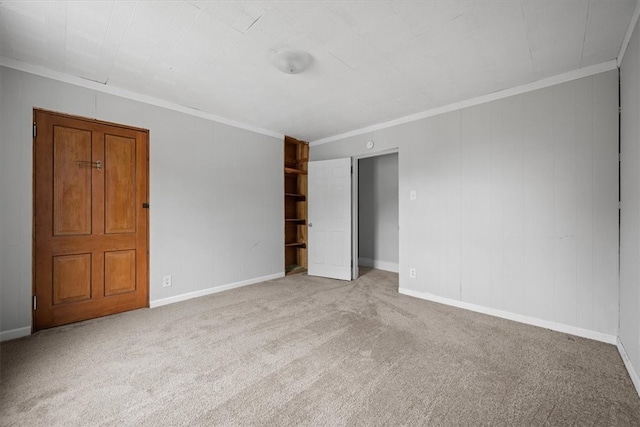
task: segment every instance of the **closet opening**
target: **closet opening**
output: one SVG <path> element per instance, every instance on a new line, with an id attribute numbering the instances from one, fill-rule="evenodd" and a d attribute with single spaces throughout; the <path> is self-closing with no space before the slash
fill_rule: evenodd
<path id="1" fill-rule="evenodd" d="M 398 164 L 399 156 L 398 149 L 387 151 L 353 158 L 353 245 L 353 268 L 352 275 L 355 280 L 359 275 L 359 266 L 395 272 L 399 272 L 399 168 Z"/>

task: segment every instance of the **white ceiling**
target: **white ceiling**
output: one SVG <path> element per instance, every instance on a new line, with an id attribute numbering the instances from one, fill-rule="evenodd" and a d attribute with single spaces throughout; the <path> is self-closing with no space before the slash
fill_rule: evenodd
<path id="1" fill-rule="evenodd" d="M 617 58 L 637 0 L 322 1 L 0 1 L 0 56 L 157 98 L 258 127 L 312 141 L 457 102 Z M 271 64 L 272 55 L 284 49 L 302 49 L 314 56 L 312 67 L 302 74 L 290 75 L 279 72 Z"/>

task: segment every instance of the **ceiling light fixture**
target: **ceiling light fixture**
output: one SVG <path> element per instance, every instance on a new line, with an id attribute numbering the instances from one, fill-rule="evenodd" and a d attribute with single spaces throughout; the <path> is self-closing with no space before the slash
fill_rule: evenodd
<path id="1" fill-rule="evenodd" d="M 312 56 L 308 53 L 300 50 L 286 50 L 278 53 L 272 58 L 272 63 L 276 68 L 284 73 L 291 74 L 297 74 L 302 72 L 310 66 L 313 60 Z"/>

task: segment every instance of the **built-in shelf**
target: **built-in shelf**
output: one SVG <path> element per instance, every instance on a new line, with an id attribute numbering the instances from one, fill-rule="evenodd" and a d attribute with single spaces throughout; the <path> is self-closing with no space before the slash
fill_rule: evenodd
<path id="1" fill-rule="evenodd" d="M 284 157 L 283 161 L 284 171 L 284 242 L 289 242 L 284 244 L 284 264 L 286 274 L 302 273 L 306 271 L 308 261 L 307 256 L 307 166 L 309 158 L 309 148 L 308 143 L 285 135 L 284 142 Z"/>

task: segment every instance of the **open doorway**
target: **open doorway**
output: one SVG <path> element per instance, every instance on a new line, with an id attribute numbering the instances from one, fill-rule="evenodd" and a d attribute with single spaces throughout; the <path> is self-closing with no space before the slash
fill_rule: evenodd
<path id="1" fill-rule="evenodd" d="M 368 267 L 395 272 L 399 272 L 399 178 L 398 155 L 397 149 L 372 155 L 354 158 L 354 168 L 353 185 L 354 189 L 353 208 L 353 218 L 354 222 L 353 231 L 353 258 L 354 262 L 353 277 L 357 278 L 359 274 L 358 266 Z"/>

